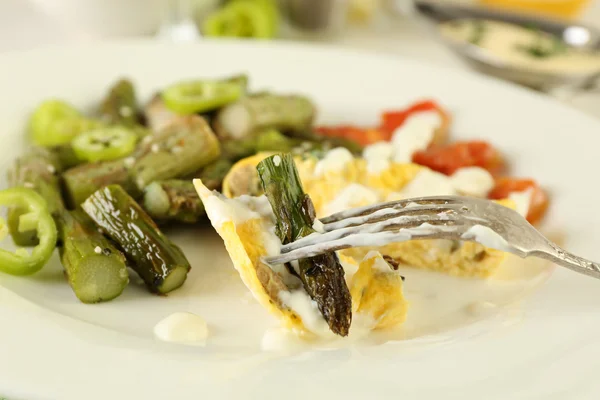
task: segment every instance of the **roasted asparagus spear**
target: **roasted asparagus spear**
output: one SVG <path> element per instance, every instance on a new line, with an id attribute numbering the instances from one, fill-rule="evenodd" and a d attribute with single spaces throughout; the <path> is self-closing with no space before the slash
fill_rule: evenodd
<path id="1" fill-rule="evenodd" d="M 188 175 L 194 172 L 216 160 L 220 154 L 220 146 L 216 137 L 204 119 L 195 115 L 180 117 L 146 143 L 144 143 L 134 156 L 136 160 L 130 171 L 135 184 L 139 190 L 143 190 L 146 186 L 155 181 L 166 180 Z"/>
<path id="2" fill-rule="evenodd" d="M 71 212 L 64 211 L 60 213 L 56 219 L 59 232 L 59 237 L 62 243 L 59 249 L 60 258 L 67 275 L 70 284 L 77 297 L 84 303 L 95 303 L 112 300 L 121 294 L 129 281 L 129 277 L 125 257 L 117 248 L 98 231 L 86 215 L 79 211 Z"/>
<path id="3" fill-rule="evenodd" d="M 130 174 L 129 163 L 123 159 L 117 160 L 83 164 L 69 170 L 63 174 L 63 180 L 65 185 L 67 201 L 72 208 L 76 208 L 88 197 L 98 189 L 110 184 L 118 184 L 122 186 L 130 193 L 135 196 L 139 196 L 141 193 L 134 183 Z"/>
<path id="4" fill-rule="evenodd" d="M 145 188 L 152 182 L 171 179 L 192 174 L 218 158 L 220 153 L 220 149 L 218 141 L 203 118 L 198 116 L 179 117 L 161 132 L 142 141 L 134 153 L 126 158 L 112 161 L 81 165 L 66 172 L 63 176 L 68 197 L 72 206 L 77 206 L 98 189 L 111 184 L 119 184 L 129 193 L 136 198 L 140 196 Z"/>
<path id="5" fill-rule="evenodd" d="M 63 170 L 67 170 L 83 163 L 84 161 L 78 158 L 78 157 L 70 144 L 66 144 L 50 148 L 54 156 L 58 158 L 59 163 Z"/>
<path id="6" fill-rule="evenodd" d="M 132 264 L 132 267 L 144 281 L 152 292 L 164 294 L 180 287 L 186 279 L 190 266 L 182 251 L 161 232 L 154 222 L 130 196 L 119 185 L 110 185 L 95 192 L 82 204 L 82 208 L 109 237 L 118 244 Z"/>
<path id="7" fill-rule="evenodd" d="M 293 159 L 290 154 L 272 156 L 262 161 L 257 167 L 264 191 L 271 205 L 276 218 L 276 232 L 284 245 L 315 232 L 312 227 L 315 219 L 314 207 L 308 195 L 304 193 Z M 307 259 L 299 260 L 297 273 L 310 297 L 317 303 L 319 309 L 333 332 L 341 336 L 347 336 L 349 331 L 352 317 L 352 307 L 350 293 L 345 280 L 344 271 L 335 253 L 329 253 Z"/>
<path id="8" fill-rule="evenodd" d="M 144 192 L 143 206 L 147 213 L 156 221 L 161 222 L 176 221 L 186 223 L 195 223 L 205 215 L 204 207 L 191 181 L 185 180 L 169 180 L 154 182 L 147 187 Z"/>
<path id="9" fill-rule="evenodd" d="M 275 129 L 284 133 L 306 131 L 311 127 L 317 110 L 310 100 L 302 96 L 282 95 L 264 93 L 245 97 L 236 102 L 222 108 L 218 114 L 214 123 L 217 134 L 223 139 L 238 139 L 247 138 L 266 129 Z"/>
<path id="10" fill-rule="evenodd" d="M 126 79 L 121 79 L 112 86 L 109 91 L 101 106 L 101 116 L 104 121 L 111 124 L 123 125 L 129 127 L 133 127 L 140 124 L 140 120 L 135 91 L 132 82 Z"/>
<path id="11" fill-rule="evenodd" d="M 110 300 L 121 294 L 129 280 L 124 256 L 101 234 L 90 225 L 90 221 L 83 215 L 72 214 L 66 210 L 60 192 L 57 176 L 60 171 L 60 166 L 55 156 L 48 149 L 36 148 L 18 158 L 9 175 L 10 185 L 29 187 L 37 191 L 45 200 L 58 228 L 61 260 L 70 285 L 78 298 L 85 303 L 93 303 Z M 23 241 L 18 230 L 19 210 L 11 210 L 9 221 L 10 228 L 13 239 L 18 245 L 32 245 L 38 239 L 34 237 L 28 242 Z"/>
<path id="12" fill-rule="evenodd" d="M 201 179 L 207 188 L 211 190 L 221 190 L 223 181 L 228 172 L 230 171 L 234 163 L 230 160 L 225 158 L 221 158 L 208 165 L 195 175 L 195 178 Z"/>
<path id="13" fill-rule="evenodd" d="M 58 176 L 60 172 L 60 165 L 57 158 L 46 148 L 36 147 L 16 160 L 13 167 L 8 174 L 8 181 L 11 186 L 20 186 L 30 188 L 35 190 L 46 200 L 49 212 L 55 217 L 58 212 L 62 211 L 63 202 L 60 193 L 57 189 L 59 187 Z M 23 232 L 19 231 L 18 227 L 22 211 L 18 209 L 10 209 L 8 213 L 8 224 L 11 236 L 16 245 L 25 247 L 37 245 L 38 241 L 35 231 Z"/>

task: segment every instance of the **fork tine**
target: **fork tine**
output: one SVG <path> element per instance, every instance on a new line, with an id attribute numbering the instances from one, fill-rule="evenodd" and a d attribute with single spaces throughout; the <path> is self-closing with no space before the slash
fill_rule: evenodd
<path id="1" fill-rule="evenodd" d="M 450 226 L 442 224 L 438 225 L 428 224 L 423 224 L 410 228 L 404 228 L 392 231 L 384 231 L 375 233 L 359 234 L 350 235 L 339 239 L 322 242 L 306 246 L 275 256 L 262 258 L 262 261 L 270 265 L 286 263 L 300 259 L 307 258 L 326 253 L 345 249 L 353 247 L 377 247 L 394 242 L 400 242 L 409 240 L 446 238 L 447 239 L 459 239 L 473 224 L 467 221 L 458 221 L 455 225 Z"/>
<path id="2" fill-rule="evenodd" d="M 427 205 L 431 206 L 438 205 L 444 205 L 461 204 L 458 197 L 454 197 L 437 196 L 435 197 L 426 197 L 394 201 L 361 207 L 359 207 L 333 214 L 319 220 L 324 224 L 328 224 L 354 217 L 368 215 L 380 210 L 389 208 L 394 209 L 415 208 L 418 206 L 411 206 L 412 202 L 418 205 Z"/>
<path id="3" fill-rule="evenodd" d="M 371 213 L 340 219 L 334 222 L 325 223 L 322 228 L 327 232 L 351 226 L 362 225 L 368 223 L 381 221 L 397 217 L 404 216 L 433 215 L 437 215 L 439 219 L 443 219 L 442 214 L 450 215 L 461 210 L 461 204 L 430 204 L 426 205 L 416 205 L 407 207 L 395 208 L 391 207 L 379 209 Z M 327 221 L 329 217 L 322 219 Z"/>
<path id="4" fill-rule="evenodd" d="M 438 214 L 430 215 L 425 215 L 420 214 L 416 215 L 401 215 L 384 220 L 379 220 L 369 223 L 328 231 L 322 234 L 313 234 L 292 242 L 281 247 L 281 253 L 286 253 L 300 248 L 309 246 L 320 243 L 337 240 L 351 235 L 362 234 L 371 234 L 386 231 L 395 231 L 405 228 L 414 228 L 424 223 L 429 223 L 432 225 L 454 225 L 459 217 L 457 214 L 448 214 L 442 219 Z"/>

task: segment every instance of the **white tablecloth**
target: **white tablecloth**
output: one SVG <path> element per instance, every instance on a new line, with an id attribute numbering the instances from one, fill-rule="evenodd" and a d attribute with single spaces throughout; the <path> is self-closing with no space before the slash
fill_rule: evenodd
<path id="1" fill-rule="evenodd" d="M 367 28 L 352 28 L 347 30 L 343 34 L 331 39 L 335 43 L 347 47 L 362 48 L 398 54 L 447 66 L 459 68 L 467 68 L 445 47 L 431 38 L 420 26 L 413 21 L 407 20 L 390 22 L 388 19 L 387 23 L 375 24 Z M 73 34 L 69 32 L 56 21 L 46 15 L 28 0 L 0 0 L 0 52 L 27 49 L 53 44 L 68 43 L 77 39 Z M 573 106 L 600 118 L 600 92 L 595 94 L 586 94 L 577 96 L 568 103 Z M 595 0 L 582 18 L 585 22 L 600 26 L 600 0 Z"/>

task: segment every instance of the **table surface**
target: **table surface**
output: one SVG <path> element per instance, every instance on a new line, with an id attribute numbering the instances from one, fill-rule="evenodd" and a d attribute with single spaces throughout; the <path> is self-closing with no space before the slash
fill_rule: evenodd
<path id="1" fill-rule="evenodd" d="M 450 50 L 426 34 L 421 26 L 407 18 L 400 21 L 387 19 L 366 27 L 349 28 L 341 34 L 327 41 L 345 47 L 360 48 L 398 54 L 404 56 L 456 68 L 467 68 Z M 78 40 L 58 23 L 47 16 L 28 0 L 0 0 L 0 52 L 30 49 L 50 45 L 72 42 Z M 569 104 L 599 118 L 600 118 L 600 91 L 599 93 L 581 94 L 569 100 Z M 582 17 L 583 21 L 600 27 L 600 0 L 595 0 Z"/>

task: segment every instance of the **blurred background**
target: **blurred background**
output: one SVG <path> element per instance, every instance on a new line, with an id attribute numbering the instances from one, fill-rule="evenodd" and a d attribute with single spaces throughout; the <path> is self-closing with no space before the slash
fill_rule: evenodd
<path id="1" fill-rule="evenodd" d="M 211 38 L 231 37 L 265 41 L 282 39 L 309 42 L 323 42 L 341 46 L 396 54 L 457 68 L 470 68 L 530 86 L 558 97 L 594 115 L 600 116 L 600 92 L 595 78 L 600 75 L 600 33 L 600 0 L 439 0 L 435 1 L 403 0 L 0 0 L 0 51 L 24 50 L 47 45 L 108 39 L 115 40 L 140 37 L 173 42 L 204 40 Z M 536 45 L 530 50 L 531 64 L 504 64 L 507 59 L 495 59 L 491 66 L 477 58 L 486 46 L 466 38 L 467 43 L 447 40 L 436 28 L 448 20 L 462 20 L 473 17 L 472 10 L 489 10 L 495 18 L 526 16 L 520 25 L 536 32 L 544 26 L 544 32 L 535 34 Z M 549 46 L 544 45 L 546 27 L 570 48 L 585 49 L 585 57 L 571 57 L 568 69 L 560 63 L 568 55 L 552 36 Z M 526 72 L 542 80 L 534 83 L 524 80 L 521 72 Z M 485 13 L 475 15 L 484 22 L 491 17 Z M 554 70 L 544 68 L 552 57 Z M 481 23 L 467 29 L 481 29 Z M 517 75 L 512 71 L 518 67 L 522 70 Z M 556 69 L 556 58 L 563 70 Z M 589 68 L 581 73 L 585 61 Z M 478 46 L 477 53 L 472 51 L 473 44 Z"/>

